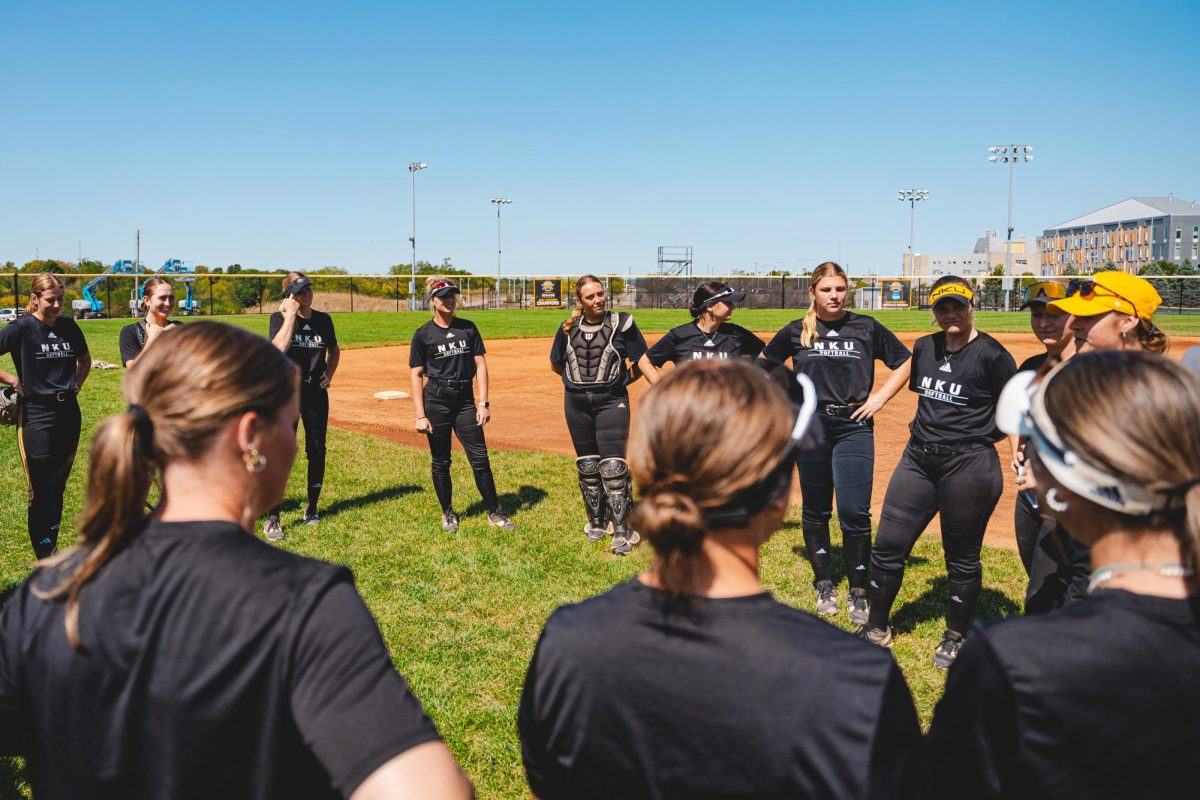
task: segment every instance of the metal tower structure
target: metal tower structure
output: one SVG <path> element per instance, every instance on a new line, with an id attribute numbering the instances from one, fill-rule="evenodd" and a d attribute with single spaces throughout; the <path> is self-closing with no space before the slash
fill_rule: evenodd
<path id="1" fill-rule="evenodd" d="M 693 265 L 693 246 L 659 246 L 657 260 L 660 304 L 672 308 L 686 308 L 690 304 L 693 288 L 689 286 Z"/>

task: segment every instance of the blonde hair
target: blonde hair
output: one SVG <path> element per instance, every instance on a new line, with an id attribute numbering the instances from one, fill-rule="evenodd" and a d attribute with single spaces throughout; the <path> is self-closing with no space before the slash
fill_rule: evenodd
<path id="1" fill-rule="evenodd" d="M 35 313 L 38 308 L 37 299 L 44 290 L 57 288 L 64 289 L 64 283 L 55 273 L 44 272 L 37 275 L 33 280 L 30 292 L 30 300 L 26 308 L 27 312 L 31 314 Z"/>
<path id="2" fill-rule="evenodd" d="M 1127 485 L 1136 485 L 1158 494 L 1180 494 L 1186 498 L 1186 509 L 1156 512 L 1140 519 L 1119 514 L 1138 527 L 1170 528 L 1176 532 L 1186 557 L 1194 560 L 1200 552 L 1200 379 L 1186 368 L 1157 354 L 1135 350 L 1094 351 L 1073 357 L 1046 387 L 1045 410 L 1067 449 Z M 1136 414 L 1137 425 L 1099 424 L 1097 420 L 1128 420 Z"/>
<path id="3" fill-rule="evenodd" d="M 122 378 L 122 391 L 131 409 L 111 416 L 98 427 L 90 449 L 86 506 L 78 521 L 79 543 L 42 563 L 58 564 L 79 552 L 80 556 L 71 573 L 51 590 L 33 590 L 43 600 L 67 596 L 64 619 L 68 640 L 73 648 L 80 649 L 79 608 L 81 590 L 117 554 L 140 534 L 149 520 L 147 501 L 153 480 L 170 462 L 202 459 L 228 421 L 252 410 L 269 419 L 288 403 L 298 386 L 298 371 L 292 362 L 268 341 L 244 329 L 220 323 L 204 321 L 186 325 L 148 350 Z"/>
<path id="4" fill-rule="evenodd" d="M 757 483 L 775 469 L 789 440 L 794 416 L 785 393 L 759 370 L 739 360 L 694 360 L 667 373 L 643 401 L 629 443 L 629 465 L 641 497 L 630 522 L 647 539 L 658 555 L 654 570 L 662 588 L 674 598 L 682 597 L 695 579 L 699 549 L 707 533 L 703 512 L 730 504 L 743 490 Z"/>
<path id="5" fill-rule="evenodd" d="M 162 285 L 171 286 L 173 292 L 173 285 L 165 278 L 156 276 L 144 281 L 142 294 L 138 304 L 142 310 L 146 312 L 149 296 L 157 286 Z"/>
<path id="6" fill-rule="evenodd" d="M 810 348 L 817 337 L 817 315 L 815 299 L 816 287 L 822 279 L 829 277 L 839 277 L 848 283 L 848 275 L 842 267 L 834 262 L 828 261 L 819 265 L 812 271 L 809 284 L 809 292 L 812 297 L 809 307 L 802 321 L 801 344 L 803 348 Z"/>
<path id="7" fill-rule="evenodd" d="M 564 334 L 569 333 L 572 325 L 583 314 L 581 302 L 582 288 L 587 285 L 593 283 L 598 283 L 603 287 L 603 282 L 599 277 L 589 274 L 584 274 L 579 277 L 575 284 L 576 305 L 572 310 L 571 316 L 563 323 L 562 330 Z"/>

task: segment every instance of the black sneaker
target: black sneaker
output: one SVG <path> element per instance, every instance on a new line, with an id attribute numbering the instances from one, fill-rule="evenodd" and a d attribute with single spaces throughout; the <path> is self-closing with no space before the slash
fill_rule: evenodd
<path id="1" fill-rule="evenodd" d="M 867 624 L 869 617 L 869 603 L 865 589 L 851 589 L 848 606 L 850 619 L 853 624 L 864 626 Z"/>
<path id="2" fill-rule="evenodd" d="M 880 647 L 887 648 L 891 648 L 893 640 L 893 633 L 890 627 L 883 629 L 872 628 L 864 626 L 857 634 L 858 638 Z"/>
<path id="3" fill-rule="evenodd" d="M 444 532 L 453 533 L 458 531 L 459 527 L 459 520 L 457 514 L 452 510 L 448 510 L 442 513 L 441 522 L 441 527 Z"/>
<path id="4" fill-rule="evenodd" d="M 955 661 L 964 641 L 964 636 L 948 629 L 943 635 L 941 642 L 933 654 L 932 661 L 934 666 L 943 670 L 948 670 Z"/>
<path id="5" fill-rule="evenodd" d="M 320 519 L 319 514 L 314 510 L 306 510 L 303 517 L 303 524 L 311 526 L 319 525 Z"/>
<path id="6" fill-rule="evenodd" d="M 836 614 L 838 610 L 838 602 L 836 593 L 832 581 L 818 581 L 815 586 L 817 595 L 816 609 L 818 613 L 827 616 L 831 616 Z"/>

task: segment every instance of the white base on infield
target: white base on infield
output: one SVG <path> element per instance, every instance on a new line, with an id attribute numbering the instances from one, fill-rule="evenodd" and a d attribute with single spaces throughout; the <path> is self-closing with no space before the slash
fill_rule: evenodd
<path id="1" fill-rule="evenodd" d="M 383 400 L 402 399 L 409 398 L 410 394 L 407 392 L 395 390 L 387 390 L 378 392 L 373 395 L 374 398 Z"/>

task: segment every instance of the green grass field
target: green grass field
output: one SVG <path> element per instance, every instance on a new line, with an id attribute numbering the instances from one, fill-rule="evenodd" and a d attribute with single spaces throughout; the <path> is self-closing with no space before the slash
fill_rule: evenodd
<path id="1" fill-rule="evenodd" d="M 395 660 L 475 784 L 480 798 L 514 798 L 526 795 L 514 722 L 524 671 L 542 622 L 557 605 L 604 591 L 648 565 L 650 549 L 642 547 L 626 560 L 611 556 L 604 545 L 587 543 L 580 531 L 583 520 L 572 458 L 517 451 L 493 453 L 493 463 L 503 504 L 512 511 L 520 530 L 508 535 L 487 526 L 464 458 L 456 454 L 453 472 L 463 528 L 452 536 L 439 531 L 439 509 L 430 485 L 428 452 L 336 429 L 332 431 L 320 527 L 300 527 L 303 465 L 294 470 L 284 514 L 286 549 L 342 563 L 353 568 L 359 588 L 378 621 Z M 945 576 L 939 539 L 925 536 L 915 549 L 893 619 L 898 635 L 893 653 L 909 679 L 923 722 L 927 725 L 945 679 L 928 661 L 944 627 Z M 0 431 L 0 519 L 6 534 L 0 542 L 0 585 L 10 589 L 26 575 L 33 560 L 25 532 L 24 480 L 11 429 Z M 788 524 L 764 549 L 763 582 L 783 601 L 812 611 L 811 574 L 800 547 L 799 508 L 794 506 Z M 1025 577 L 1015 553 L 986 549 L 980 618 L 1018 613 Z M 338 333 L 345 346 L 370 346 L 406 341 L 425 314 L 338 314 Z M 561 313 L 512 311 L 469 314 L 488 337 L 547 335 Z M 94 371 L 82 397 L 85 444 L 98 420 L 125 407 L 119 396 L 120 370 Z M 115 362 L 118 319 L 83 323 L 94 357 Z M 85 482 L 86 447 L 82 449 L 67 491 L 64 541 L 70 541 Z M 18 760 L 0 761 L 0 798 L 28 796 Z M 759 329 L 773 329 L 795 316 L 786 312 L 737 312 L 740 324 Z M 686 318 L 676 312 L 638 312 L 645 330 L 665 330 Z M 922 328 L 928 317 L 920 313 L 888 318 L 889 325 Z M 265 333 L 266 316 L 233 320 Z M 850 630 L 844 610 L 835 623 Z M 1024 314 L 1007 316 L 1025 325 Z"/>

